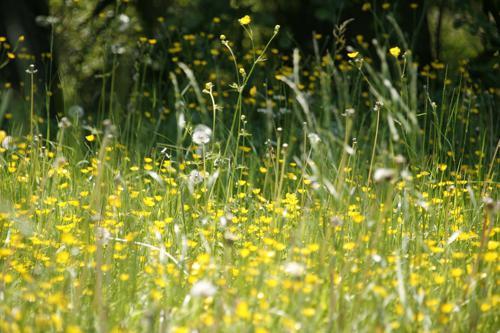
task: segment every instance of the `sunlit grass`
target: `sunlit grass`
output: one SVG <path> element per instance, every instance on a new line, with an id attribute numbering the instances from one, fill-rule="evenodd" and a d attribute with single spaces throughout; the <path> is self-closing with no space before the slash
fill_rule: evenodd
<path id="1" fill-rule="evenodd" d="M 134 112 L 118 113 L 112 100 L 103 100 L 96 118 L 108 120 L 91 123 L 75 107 L 59 120 L 56 138 L 40 135 L 44 126 L 30 117 L 31 133 L 23 137 L 20 123 L 0 133 L 0 332 L 81 332 L 196 332 L 471 331 L 490 332 L 497 329 L 500 298 L 498 291 L 498 184 L 497 179 L 498 143 L 487 125 L 474 134 L 474 127 L 488 123 L 479 112 L 490 110 L 492 102 L 464 80 L 433 87 L 420 82 L 435 75 L 447 81 L 442 64 L 436 63 L 432 70 L 420 71 L 403 45 L 376 46 L 379 65 L 359 51 L 337 45 L 337 53 L 325 55 L 303 66 L 298 50 L 291 57 L 292 65 L 273 70 L 265 66 L 274 53 L 268 47 L 280 30 L 277 25 L 268 44 L 259 49 L 253 47 L 242 61 L 227 36 L 221 36 L 221 52 L 227 52 L 229 80 L 223 86 L 216 76 L 206 84 L 199 83 L 198 72 L 183 62 L 171 74 L 169 122 L 144 100 L 160 90 L 134 81 Z M 252 40 L 251 18 L 245 16 L 238 21 Z M 137 71 L 146 76 L 146 61 Z"/>

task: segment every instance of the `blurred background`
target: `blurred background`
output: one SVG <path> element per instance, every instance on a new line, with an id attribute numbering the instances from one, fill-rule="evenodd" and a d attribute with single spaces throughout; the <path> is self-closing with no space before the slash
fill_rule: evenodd
<path id="1" fill-rule="evenodd" d="M 159 88 L 179 61 L 189 63 L 204 80 L 213 79 L 224 67 L 219 61 L 222 51 L 219 36 L 225 33 L 237 50 L 250 50 L 251 42 L 239 26 L 238 18 L 248 14 L 252 19 L 251 27 L 255 45 L 265 44 L 277 23 L 282 27 L 272 52 L 280 57 L 276 68 L 289 62 L 293 49 L 298 48 L 305 60 L 331 52 L 336 43 L 334 29 L 344 23 L 345 32 L 342 43 L 346 51 L 361 50 L 365 56 L 374 53 L 372 39 L 376 38 L 381 45 L 389 46 L 398 45 L 404 50 L 411 50 L 422 71 L 446 63 L 448 73 L 457 73 L 464 64 L 468 64 L 468 72 L 485 89 L 498 89 L 499 9 L 499 0 L 407 0 L 397 1 L 309 0 L 105 0 L 98 1 L 68 0 L 0 0 L 0 82 L 3 88 L 12 92 L 2 94 L 3 114 L 7 113 L 5 106 L 17 98 L 26 99 L 26 83 L 31 76 L 25 71 L 32 62 L 36 67 L 36 93 L 49 97 L 41 103 L 48 113 L 63 114 L 68 107 L 65 103 L 77 104 L 86 109 L 98 108 L 103 98 L 102 93 L 113 84 L 113 91 L 122 108 L 127 110 L 133 85 L 153 83 Z M 114 82 L 102 82 L 112 71 L 115 76 Z M 145 73 L 144 63 L 148 71 L 138 83 L 137 73 Z"/>

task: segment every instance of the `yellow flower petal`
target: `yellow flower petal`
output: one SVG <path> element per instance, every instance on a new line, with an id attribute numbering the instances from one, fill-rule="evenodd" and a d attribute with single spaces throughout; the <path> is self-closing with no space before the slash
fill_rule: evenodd
<path id="1" fill-rule="evenodd" d="M 359 54 L 359 52 L 355 51 L 349 53 L 346 55 L 350 58 L 356 58 Z"/>
<path id="2" fill-rule="evenodd" d="M 400 54 L 401 53 L 401 49 L 398 47 L 397 46 L 390 48 L 390 50 L 389 51 L 391 55 L 397 58 Z"/>
<path id="3" fill-rule="evenodd" d="M 248 15 L 247 15 L 243 16 L 243 17 L 239 19 L 239 23 L 242 25 L 247 25 L 251 23 L 251 17 Z"/>

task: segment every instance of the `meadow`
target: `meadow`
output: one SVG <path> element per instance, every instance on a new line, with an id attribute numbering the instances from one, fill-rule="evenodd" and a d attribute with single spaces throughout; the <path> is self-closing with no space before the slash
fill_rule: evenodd
<path id="1" fill-rule="evenodd" d="M 139 57 L 134 66 L 129 105 L 125 106 L 115 97 L 114 80 L 123 80 L 116 69 L 122 53 L 116 49 L 107 56 L 107 65 L 93 89 L 102 92 L 94 111 L 68 102 L 56 117 L 41 113 L 49 99 L 36 93 L 37 68 L 27 67 L 26 99 L 13 107 L 0 106 L 0 332 L 440 332 L 495 332 L 500 326 L 498 192 L 498 89 L 485 89 L 471 78 L 465 60 L 452 70 L 442 61 L 419 67 L 403 37 L 395 44 L 359 39 L 354 49 L 342 37 L 348 25 L 335 29 L 336 42 L 331 51 L 304 56 L 298 50 L 284 55 L 273 44 L 281 26 L 268 29 L 263 43 L 255 37 L 250 15 L 234 21 L 248 43 L 241 45 L 232 42 L 230 28 L 222 36 L 210 34 L 185 35 L 165 50 L 155 38 L 142 37 L 135 41 Z M 158 54 L 174 61 L 171 72 L 155 62 Z M 16 56 L 12 49 L 0 49 L 0 63 Z M 8 85 L 0 89 L 1 100 L 10 98 Z M 313 37 L 317 51 L 323 36 Z M 367 53 L 368 47 L 375 49 L 374 58 Z"/>

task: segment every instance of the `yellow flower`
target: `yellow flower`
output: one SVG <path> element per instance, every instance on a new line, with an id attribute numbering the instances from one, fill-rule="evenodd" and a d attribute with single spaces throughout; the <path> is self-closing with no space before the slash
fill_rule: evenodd
<path id="1" fill-rule="evenodd" d="M 122 281 L 126 281 L 129 280 L 129 274 L 128 274 L 123 273 L 119 275 L 119 279 Z"/>
<path id="2" fill-rule="evenodd" d="M 487 262 L 495 262 L 497 260 L 498 256 L 497 252 L 489 251 L 484 255 L 484 260 Z"/>
<path id="3" fill-rule="evenodd" d="M 445 282 L 445 278 L 443 276 L 439 275 L 438 275 L 434 277 L 434 282 L 437 284 L 441 284 Z"/>
<path id="4" fill-rule="evenodd" d="M 484 302 L 486 303 L 482 303 L 480 307 L 480 308 L 482 312 L 486 312 L 490 310 L 491 308 L 491 304 Z"/>
<path id="5" fill-rule="evenodd" d="M 454 307 L 454 304 L 452 303 L 446 303 L 441 306 L 441 312 L 447 314 L 451 313 Z"/>
<path id="6" fill-rule="evenodd" d="M 81 333 L 82 331 L 78 326 L 74 325 L 69 325 L 66 329 L 66 333 Z"/>
<path id="7" fill-rule="evenodd" d="M 85 136 L 85 137 L 87 141 L 92 142 L 95 140 L 95 136 L 93 134 L 89 134 L 91 135 Z"/>
<path id="8" fill-rule="evenodd" d="M 500 244 L 500 242 L 490 240 L 488 243 L 488 250 L 493 250 L 497 249 Z"/>
<path id="9" fill-rule="evenodd" d="M 343 249 L 349 251 L 353 250 L 356 246 L 357 245 L 353 242 L 348 242 L 343 245 Z"/>
<path id="10" fill-rule="evenodd" d="M 56 262 L 59 264 L 63 265 L 67 263 L 69 259 L 70 255 L 67 251 L 62 251 L 58 253 L 57 252 L 56 258 Z"/>
<path id="11" fill-rule="evenodd" d="M 190 332 L 189 328 L 185 327 L 174 327 L 173 332 L 176 333 L 186 333 Z"/>
<path id="12" fill-rule="evenodd" d="M 143 200 L 143 202 L 146 206 L 150 207 L 154 207 L 155 206 L 155 202 L 154 202 L 153 198 L 149 197 L 145 197 Z"/>
<path id="13" fill-rule="evenodd" d="M 346 55 L 350 58 L 356 58 L 358 56 L 359 52 L 355 51 L 349 53 Z"/>
<path id="14" fill-rule="evenodd" d="M 315 315 L 316 312 L 314 308 L 310 307 L 306 308 L 302 310 L 302 314 L 307 317 L 311 317 Z"/>
<path id="15" fill-rule="evenodd" d="M 401 53 L 401 49 L 398 47 L 397 46 L 390 48 L 390 50 L 389 51 L 391 55 L 397 58 L 400 54 Z"/>
<path id="16" fill-rule="evenodd" d="M 110 195 L 108 198 L 108 203 L 113 207 L 120 208 L 121 206 L 121 201 L 119 196 L 115 195 Z"/>
<path id="17" fill-rule="evenodd" d="M 452 277 L 458 278 L 459 277 L 463 274 L 463 270 L 459 268 L 455 268 L 451 270 L 451 273 Z"/>
<path id="18" fill-rule="evenodd" d="M 248 15 L 247 15 L 243 16 L 243 17 L 239 19 L 239 23 L 242 25 L 247 25 L 251 23 L 251 17 Z"/>
<path id="19" fill-rule="evenodd" d="M 236 307 L 236 311 L 235 311 L 237 316 L 242 319 L 250 319 L 251 314 L 250 313 L 248 305 L 245 301 L 242 301 L 238 303 Z"/>
<path id="20" fill-rule="evenodd" d="M 387 297 L 388 294 L 385 288 L 381 286 L 374 286 L 372 289 L 375 294 L 384 298 Z"/>
<path id="21" fill-rule="evenodd" d="M 255 97 L 257 94 L 257 90 L 256 86 L 254 86 L 250 89 L 249 94 L 250 92 L 250 96 Z"/>

